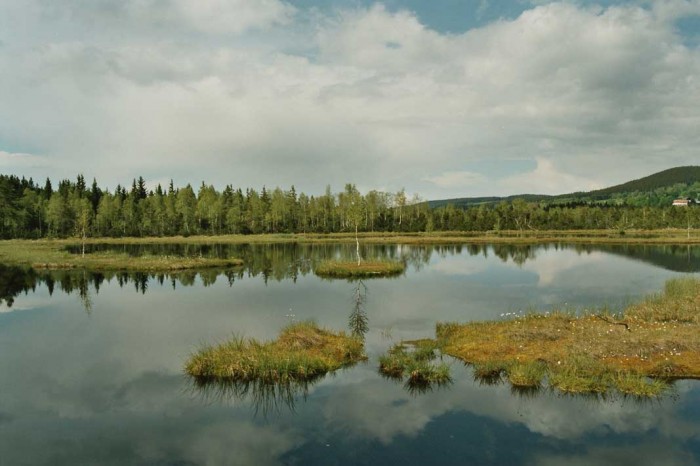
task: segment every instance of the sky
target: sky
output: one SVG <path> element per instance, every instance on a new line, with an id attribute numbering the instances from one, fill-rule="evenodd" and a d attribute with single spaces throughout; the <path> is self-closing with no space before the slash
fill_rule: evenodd
<path id="1" fill-rule="evenodd" d="M 75 178 L 78 173 L 111 189 L 142 175 L 151 186 L 161 183 L 246 187 L 279 186 L 315 195 L 354 182 L 360 190 L 405 191 L 425 199 L 525 193 L 555 194 L 610 186 L 675 166 L 700 164 L 700 0 L 589 1 L 497 0 L 347 0 L 0 0 L 0 173 L 44 179 Z"/>

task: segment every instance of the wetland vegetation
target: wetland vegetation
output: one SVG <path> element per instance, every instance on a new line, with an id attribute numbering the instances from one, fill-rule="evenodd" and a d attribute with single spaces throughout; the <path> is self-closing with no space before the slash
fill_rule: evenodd
<path id="1" fill-rule="evenodd" d="M 188 375 L 202 380 L 211 379 L 227 379 L 233 381 L 261 383 L 265 384 L 309 381 L 327 373 L 356 363 L 366 358 L 362 340 L 354 336 L 321 328 L 313 322 L 292 323 L 282 330 L 276 340 L 269 342 L 260 342 L 254 339 L 236 338 L 218 345 L 204 347 L 191 356 L 184 369 Z"/>
<path id="2" fill-rule="evenodd" d="M 72 239 L 52 240 L 0 240 L 0 263 L 44 269 L 62 269 L 79 268 L 98 271 L 117 270 L 142 271 L 172 271 L 188 269 L 235 267 L 251 261 L 260 262 L 260 255 L 252 252 L 256 247 L 261 251 L 286 251 L 282 256 L 270 258 L 274 261 L 295 261 L 289 254 L 289 246 L 300 246 L 300 251 L 315 245 L 348 245 L 355 242 L 355 236 L 350 234 L 306 235 L 279 234 L 275 235 L 244 235 L 143 238 L 92 238 L 81 244 Z M 421 260 L 415 253 L 445 248 L 457 251 L 465 248 L 472 254 L 482 254 L 490 247 L 501 259 L 522 262 L 531 259 L 535 248 L 575 248 L 582 253 L 600 249 L 656 263 L 664 262 L 680 271 L 692 272 L 700 270 L 697 251 L 690 246 L 700 241 L 700 233 L 693 231 L 689 239 L 685 231 L 675 230 L 658 231 L 634 231 L 622 236 L 603 231 L 515 232 L 496 232 L 477 234 L 457 232 L 403 234 L 383 233 L 359 235 L 364 250 L 384 245 L 388 248 L 398 244 L 424 248 L 413 250 L 409 261 Z M 351 260 L 339 261 L 335 255 L 319 256 L 317 262 L 327 262 L 325 269 L 328 275 L 339 273 L 350 275 L 357 274 L 352 269 L 366 268 L 370 275 L 380 267 L 383 273 L 400 274 L 406 258 L 389 255 L 369 255 L 358 268 Z M 649 251 L 641 257 L 640 252 Z"/>
<path id="3" fill-rule="evenodd" d="M 329 278 L 367 278 L 393 276 L 402 274 L 405 270 L 406 266 L 404 263 L 395 261 L 363 261 L 359 263 L 352 261 L 325 261 L 316 266 L 315 271 L 317 276 Z"/>
<path id="4" fill-rule="evenodd" d="M 383 355 L 379 359 L 379 372 L 387 378 L 401 381 L 405 380 L 405 387 L 412 392 L 423 392 L 435 387 L 441 387 L 452 383 L 449 367 L 442 359 L 438 343 L 431 340 L 419 340 L 411 342 L 402 342 L 394 345 Z M 439 358 L 441 362 L 435 362 Z"/>
<path id="5" fill-rule="evenodd" d="M 668 280 L 663 292 L 651 296 L 617 314 L 606 312 L 585 312 L 579 315 L 571 312 L 532 313 L 521 317 L 494 322 L 442 323 L 436 326 L 436 341 L 443 352 L 473 366 L 475 378 L 489 382 L 507 380 L 515 387 L 540 387 L 546 384 L 551 388 L 568 393 L 604 393 L 612 389 L 624 394 L 639 396 L 658 396 L 669 387 L 669 382 L 675 379 L 700 377 L 700 280 L 693 278 Z"/>

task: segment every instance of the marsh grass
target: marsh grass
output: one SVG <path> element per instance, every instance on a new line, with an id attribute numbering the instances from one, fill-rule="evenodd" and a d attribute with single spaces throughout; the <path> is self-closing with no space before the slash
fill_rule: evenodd
<path id="1" fill-rule="evenodd" d="M 208 268 L 229 268 L 243 265 L 243 260 L 236 258 L 213 258 L 154 255 L 132 256 L 124 253 L 108 252 L 91 253 L 84 256 L 70 253 L 66 247 L 76 244 L 62 240 L 42 240 L 38 241 L 16 240 L 0 241 L 0 263 L 29 266 L 35 269 L 71 269 L 80 268 L 93 271 L 129 271 L 162 272 Z"/>
<path id="2" fill-rule="evenodd" d="M 359 264 L 351 261 L 326 261 L 317 265 L 314 271 L 319 277 L 330 278 L 368 278 L 400 275 L 404 272 L 406 267 L 405 263 L 396 261 L 363 261 Z"/>
<path id="3" fill-rule="evenodd" d="M 206 347 L 191 356 L 185 367 L 185 372 L 203 382 L 210 380 L 225 380 L 229 382 L 253 382 L 262 384 L 279 383 L 286 384 L 310 381 L 329 372 L 365 359 L 363 344 L 360 339 L 346 335 L 342 332 L 337 333 L 318 327 L 314 322 L 303 322 L 292 324 L 284 328 L 276 340 L 268 342 L 260 342 L 254 339 L 234 338 L 220 345 Z"/>
<path id="4" fill-rule="evenodd" d="M 402 342 L 391 347 L 386 354 L 381 356 L 379 360 L 379 372 L 387 378 L 402 381 L 406 379 L 405 388 L 412 393 L 422 393 L 430 390 L 435 386 L 440 387 L 452 383 L 449 366 L 442 362 L 436 364 L 435 360 L 440 357 L 438 342 L 431 340 L 420 340 L 412 342 Z"/>
<path id="5" fill-rule="evenodd" d="M 569 311 L 527 315 L 502 321 L 459 324 L 449 323 L 436 325 L 436 336 L 444 353 L 460 359 L 472 366 L 475 380 L 487 384 L 501 383 L 507 379 L 513 387 L 548 387 L 566 393 L 603 394 L 613 390 L 624 395 L 655 398 L 670 389 L 670 380 L 682 378 L 700 378 L 700 280 L 693 278 L 681 278 L 668 281 L 663 291 L 627 307 L 623 312 L 613 313 L 609 309 L 577 315 Z"/>

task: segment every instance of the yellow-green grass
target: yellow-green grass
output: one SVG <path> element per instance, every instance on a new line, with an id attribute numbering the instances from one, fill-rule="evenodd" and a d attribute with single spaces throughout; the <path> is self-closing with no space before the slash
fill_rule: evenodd
<path id="1" fill-rule="evenodd" d="M 439 349 L 437 342 L 430 340 L 420 340 L 412 342 L 403 342 L 395 345 L 379 358 L 379 370 L 381 374 L 391 379 L 402 380 L 406 378 L 408 388 L 428 388 L 433 385 L 440 386 L 450 383 L 451 379 L 448 364 L 435 362 Z"/>
<path id="2" fill-rule="evenodd" d="M 613 389 L 624 394 L 644 397 L 660 395 L 669 385 L 669 380 L 684 378 L 700 378 L 700 279 L 682 278 L 668 281 L 663 292 L 648 297 L 639 303 L 630 306 L 618 315 L 586 313 L 582 315 L 563 312 L 547 314 L 533 314 L 512 320 L 458 324 L 448 323 L 437 325 L 436 333 L 442 351 L 473 366 L 475 378 L 488 384 L 507 379 L 514 387 L 537 387 L 545 385 L 566 393 L 605 393 Z"/>
<path id="3" fill-rule="evenodd" d="M 187 362 L 185 368 L 186 373 L 193 377 L 205 380 L 210 379 L 272 383 L 301 382 L 314 379 L 322 375 L 365 359 L 364 346 L 360 339 L 347 335 L 343 332 L 334 332 L 318 327 L 314 322 L 303 322 L 289 325 L 282 330 L 278 338 L 274 341 L 262 342 L 252 339 L 235 338 L 220 345 L 205 347 L 193 354 Z"/>
<path id="4" fill-rule="evenodd" d="M 168 255 L 150 255 L 134 256 L 123 253 L 111 252 L 99 252 L 83 255 L 70 253 L 65 247 L 76 244 L 73 242 L 44 240 L 40 241 L 26 241 L 15 240 L 0 242 L 0 263 L 30 266 L 36 269 L 65 269 L 80 268 L 97 271 L 105 271 L 109 270 L 165 272 L 190 269 L 213 268 L 225 268 L 243 265 L 243 260 L 236 258 L 221 258 L 187 257 Z"/>
<path id="5" fill-rule="evenodd" d="M 321 277 L 328 278 L 367 278 L 399 275 L 403 273 L 406 267 L 405 263 L 396 261 L 363 261 L 359 264 L 352 261 L 326 261 L 317 265 L 314 270 L 315 274 Z"/>

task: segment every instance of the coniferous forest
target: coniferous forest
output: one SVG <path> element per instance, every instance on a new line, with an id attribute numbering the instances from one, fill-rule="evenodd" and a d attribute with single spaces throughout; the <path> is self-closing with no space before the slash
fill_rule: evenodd
<path id="1" fill-rule="evenodd" d="M 700 209 L 691 208 L 640 206 L 627 203 L 586 203 L 550 204 L 516 199 L 511 202 L 459 208 L 449 205 L 431 209 L 426 201 L 406 195 L 404 190 L 394 193 L 371 191 L 363 194 L 351 183 L 335 194 L 329 186 L 323 195 L 306 195 L 295 190 L 238 188 L 229 185 L 220 191 L 204 183 L 196 190 L 191 186 L 177 187 L 172 184 L 149 191 L 142 176 L 133 181 L 130 187 L 119 186 L 113 191 L 100 188 L 95 180 L 88 187 L 82 174 L 74 180 L 61 180 L 56 187 L 48 178 L 43 185 L 12 175 L 0 175 L 0 238 L 29 238 L 86 236 L 97 237 L 293 233 L 375 232 L 476 231 L 507 230 L 643 229 L 700 227 Z"/>

